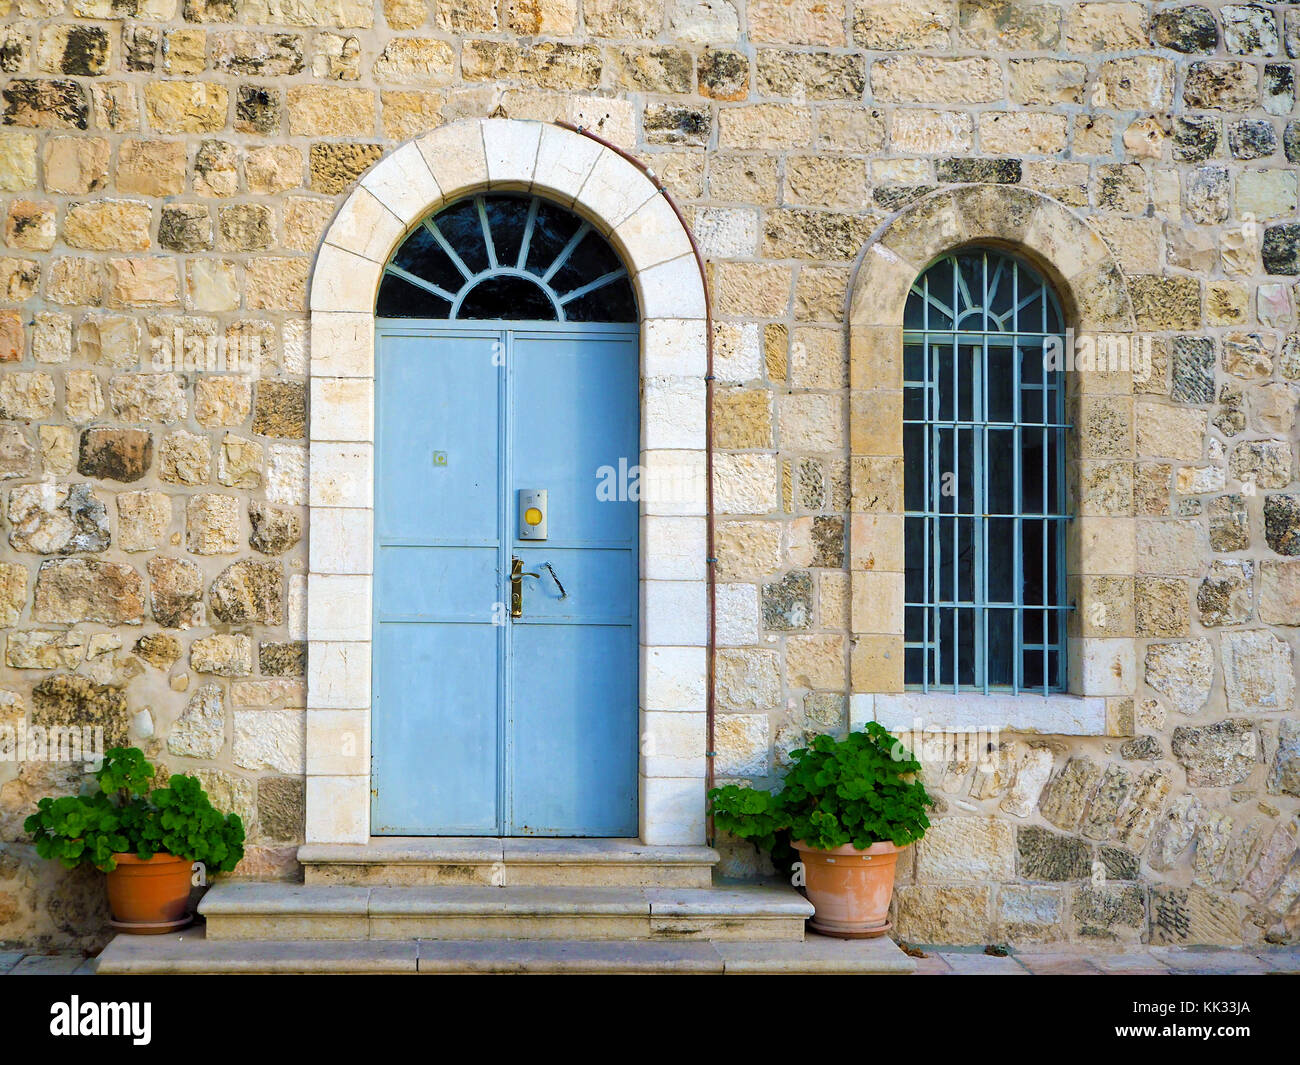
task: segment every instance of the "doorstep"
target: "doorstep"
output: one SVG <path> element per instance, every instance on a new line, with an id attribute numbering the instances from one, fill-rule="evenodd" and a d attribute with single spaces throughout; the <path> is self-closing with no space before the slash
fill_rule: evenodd
<path id="1" fill-rule="evenodd" d="M 813 906 L 787 883 L 775 882 L 698 888 L 547 886 L 420 885 L 395 887 L 271 882 L 223 881 L 211 887 L 198 906 L 210 940 L 397 940 L 420 939 L 589 940 L 710 939 L 801 940 Z"/>
<path id="2" fill-rule="evenodd" d="M 803 942 L 717 942 L 696 940 L 610 941 L 556 940 L 364 940 L 354 941 L 286 940 L 249 942 L 208 940 L 201 925 L 194 929 L 157 936 L 118 935 L 95 961 L 96 971 L 102 975 L 167 974 L 631 974 L 774 975 L 819 974 L 856 975 L 909 975 L 917 966 L 889 937 L 844 942 L 810 934 Z"/>
<path id="3" fill-rule="evenodd" d="M 637 839 L 445 837 L 374 837 L 364 844 L 305 844 L 297 851 L 307 884 L 342 884 L 380 886 L 449 885 L 519 886 L 708 887 L 712 881 L 712 868 L 719 860 L 718 851 L 706 846 L 651 846 Z"/>

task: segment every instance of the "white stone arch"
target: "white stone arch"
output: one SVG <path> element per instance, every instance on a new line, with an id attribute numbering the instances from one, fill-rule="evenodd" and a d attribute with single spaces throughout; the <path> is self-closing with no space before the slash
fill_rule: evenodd
<path id="1" fill-rule="evenodd" d="M 405 235 L 427 215 L 469 194 L 486 190 L 532 192 L 575 210 L 609 238 L 627 265 L 640 310 L 642 466 L 671 472 L 673 490 L 641 502 L 640 839 L 650 845 L 702 844 L 705 832 L 706 660 L 707 637 L 705 467 L 706 296 L 688 232 L 653 181 L 640 169 L 595 140 L 551 124 L 505 119 L 470 119 L 451 124 L 399 147 L 368 172 L 340 208 L 321 243 L 310 284 L 311 345 L 310 376 L 306 839 L 308 843 L 366 843 L 370 837 L 370 737 L 375 300 L 384 266 Z"/>

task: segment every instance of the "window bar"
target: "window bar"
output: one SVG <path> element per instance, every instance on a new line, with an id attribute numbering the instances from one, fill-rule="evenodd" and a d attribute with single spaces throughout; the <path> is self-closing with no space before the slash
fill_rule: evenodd
<path id="1" fill-rule="evenodd" d="M 978 487 L 980 474 L 978 429 L 976 425 L 976 406 L 978 402 L 981 347 L 972 345 L 968 349 L 971 363 L 965 368 L 969 374 L 971 426 L 969 430 L 970 452 L 968 459 L 970 469 L 971 489 L 968 503 L 963 501 L 961 482 L 957 480 L 957 512 L 966 504 L 973 516 L 965 520 L 969 522 L 970 544 L 965 543 L 965 534 L 961 529 L 961 518 L 957 519 L 959 531 L 958 537 L 961 547 L 971 546 L 971 557 L 969 599 L 964 600 L 970 613 L 971 627 L 971 684 L 978 686 L 980 682 L 979 597 L 978 572 L 982 562 L 978 532 L 979 510 Z M 987 290 L 987 261 L 982 261 L 979 282 L 982 289 Z M 964 580 L 960 586 L 961 595 L 967 594 Z"/>
<path id="2" fill-rule="evenodd" d="M 1013 477 L 1013 509 L 1018 512 L 1013 519 L 1013 636 L 1014 644 L 1013 693 L 1019 694 L 1024 684 L 1024 618 L 1023 574 L 1024 570 L 1022 481 L 1023 437 L 1021 426 L 1022 408 L 1021 396 L 1022 384 L 1021 364 L 1023 349 L 1018 342 L 1013 349 L 1014 390 L 1013 395 L 1013 417 L 1015 424 L 1012 435 L 1013 449 L 1012 473 Z"/>
<path id="3" fill-rule="evenodd" d="M 933 518 L 933 547 L 934 569 L 933 587 L 927 590 L 927 594 L 932 601 L 934 613 L 935 667 L 934 684 L 941 685 L 943 658 L 942 644 L 943 637 L 943 618 L 940 605 L 943 600 L 944 590 L 942 585 L 943 525 L 942 479 L 940 467 L 942 462 L 942 430 L 936 424 L 931 431 L 933 446 L 933 459 L 930 482 L 927 487 Z M 935 382 L 934 401 L 937 410 L 941 401 L 942 387 L 942 362 L 938 356 L 941 349 L 936 345 L 934 349 L 933 377 Z"/>
<path id="4" fill-rule="evenodd" d="M 436 224 L 436 220 L 430 217 L 425 219 L 423 224 L 431 234 L 442 249 L 449 257 L 467 281 L 476 276 L 470 270 Z"/>
<path id="5" fill-rule="evenodd" d="M 989 689 L 989 673 L 987 657 L 989 652 L 988 561 L 987 549 L 989 500 L 988 495 L 988 481 L 989 461 L 987 429 L 976 428 L 975 453 L 980 462 L 980 477 L 974 485 L 979 504 L 976 509 L 984 512 L 982 517 L 974 519 L 977 539 L 976 559 L 977 563 L 976 575 L 979 582 L 976 591 L 980 605 L 976 620 L 980 644 L 976 658 L 977 668 L 983 672 L 983 693 L 987 696 Z M 987 340 L 982 348 L 982 402 L 984 415 L 988 413 L 988 345 Z"/>
<path id="6" fill-rule="evenodd" d="M 1042 571 L 1041 596 L 1043 603 L 1042 649 L 1043 671 L 1043 695 L 1047 696 L 1049 689 L 1049 669 L 1050 659 L 1048 650 L 1050 625 L 1050 612 L 1047 607 L 1049 599 L 1047 583 L 1048 569 L 1048 528 L 1051 523 L 1049 519 L 1044 519 L 1041 526 L 1042 556 L 1041 567 Z M 1053 430 L 1044 427 L 1040 431 L 1042 435 L 1042 476 L 1041 489 L 1043 514 L 1048 514 L 1048 433 Z M 1044 364 L 1042 396 L 1042 420 L 1045 427 L 1048 421 L 1046 368 Z"/>
<path id="7" fill-rule="evenodd" d="M 930 588 L 930 559 L 931 546 L 930 542 L 932 519 L 926 514 L 922 519 L 922 549 L 923 571 L 922 596 L 922 690 L 928 693 L 931 662 L 929 623 L 930 619 L 930 602 L 933 597 Z M 931 509 L 931 474 L 930 449 L 933 430 L 927 425 L 923 433 L 923 480 L 922 509 L 924 514 Z M 930 363 L 930 344 L 926 341 L 921 344 L 922 360 L 922 415 L 928 420 L 930 413 L 929 373 Z M 928 278 L 926 284 L 926 302 L 923 306 L 923 325 L 928 325 Z"/>
<path id="8" fill-rule="evenodd" d="M 1054 579 L 1049 586 L 1047 575 L 1050 568 L 1056 578 L 1056 567 L 1050 565 L 1048 545 L 1057 543 L 1058 522 L 1053 517 L 1044 520 L 1044 557 L 1043 561 L 1044 583 L 1044 693 L 1051 689 L 1053 678 L 1051 671 L 1051 654 L 1056 650 L 1058 671 L 1062 663 L 1059 623 L 1061 616 L 1057 592 L 1060 586 Z M 1060 439 L 1060 429 L 1044 429 L 1044 499 L 1048 497 L 1048 481 L 1046 475 L 1047 469 L 1056 467 L 1055 459 Z M 1045 424 L 1059 422 L 1055 399 L 1058 393 L 1052 389 L 1052 379 L 1044 363 L 1043 380 L 1044 391 L 1043 406 Z M 1047 326 L 1046 299 L 1046 286 L 1040 286 L 1039 312 L 1043 328 Z"/>
<path id="9" fill-rule="evenodd" d="M 926 489 L 929 509 L 933 512 L 932 531 L 933 585 L 926 590 L 927 598 L 934 604 L 931 608 L 934 620 L 934 646 L 933 685 L 938 686 L 942 683 L 943 653 L 943 617 L 939 604 L 942 600 L 942 534 L 943 530 L 941 486 L 942 434 L 936 423 L 930 434 L 933 460 Z M 933 383 L 933 416 L 937 419 L 941 409 L 942 381 L 942 361 L 939 356 L 940 348 L 936 345 L 929 348 L 927 359 L 927 376 Z M 925 310 L 925 326 L 932 329 L 932 301 L 928 299 Z M 949 321 L 955 326 L 955 300 L 950 300 Z M 927 275 L 926 287 L 929 294 L 932 286 Z"/>
<path id="10" fill-rule="evenodd" d="M 953 693 L 960 691 L 960 672 L 961 668 L 960 645 L 960 521 L 956 516 L 960 508 L 960 428 L 954 426 L 952 430 L 952 470 L 954 491 L 952 513 L 952 543 L 953 547 L 952 568 L 952 592 L 953 681 Z M 951 362 L 952 370 L 952 400 L 954 417 L 960 421 L 960 350 L 954 339 Z M 954 269 L 954 275 L 960 283 L 960 269 Z M 958 305 L 954 298 L 954 306 Z"/>
<path id="11" fill-rule="evenodd" d="M 586 295 L 626 276 L 626 271 L 623 267 L 609 272 L 559 298 L 559 303 L 563 306 L 574 300 Z"/>
<path id="12" fill-rule="evenodd" d="M 973 517 L 969 519 L 972 543 L 971 597 L 972 603 L 971 629 L 973 658 L 971 679 L 975 687 L 985 683 L 987 671 L 984 657 L 987 651 L 982 624 L 982 579 L 988 564 L 983 549 L 980 512 L 984 509 L 981 500 L 981 481 L 984 471 L 981 459 L 981 432 L 979 427 L 980 403 L 985 382 L 986 334 L 977 345 L 971 345 L 971 476 L 972 480 L 970 503 Z M 982 300 L 986 316 L 989 312 L 990 263 L 987 255 L 981 255 L 980 282 L 983 290 Z"/>
<path id="13" fill-rule="evenodd" d="M 516 268 L 521 271 L 525 270 L 532 237 L 534 230 L 540 202 L 539 198 L 533 197 L 530 202 L 520 249 L 516 264 Z"/>
<path id="14" fill-rule="evenodd" d="M 548 284 L 557 271 L 563 267 L 578 245 L 591 229 L 590 223 L 584 221 L 547 270 L 541 279 Z"/>
<path id="15" fill-rule="evenodd" d="M 931 507 L 931 456 L 932 430 L 929 387 L 931 348 L 927 335 L 923 334 L 920 347 L 922 372 L 921 413 L 926 422 L 921 434 L 923 471 L 921 503 L 923 515 L 921 529 L 922 579 L 921 592 L 922 605 L 921 690 L 928 693 L 932 658 L 930 643 L 930 603 L 933 598 L 930 586 L 931 576 L 931 550 L 932 520 L 929 514 Z M 930 301 L 928 270 L 921 278 L 921 326 L 928 334 Z"/>
<path id="16" fill-rule="evenodd" d="M 1059 508 L 1060 517 L 1055 520 L 1057 550 L 1056 581 L 1054 585 L 1056 591 L 1055 630 L 1057 646 L 1057 687 L 1063 689 L 1068 685 L 1067 664 L 1068 644 L 1066 634 L 1066 612 L 1069 608 L 1066 599 L 1066 532 L 1070 502 L 1064 493 L 1065 479 L 1065 429 L 1056 430 L 1057 499 L 1065 499 L 1065 504 Z M 1055 400 L 1056 421 L 1065 421 L 1064 382 L 1058 373 L 1056 377 Z"/>
<path id="17" fill-rule="evenodd" d="M 495 270 L 498 266 L 495 245 L 492 237 L 484 200 L 482 196 L 476 196 L 475 201 L 489 264 L 489 269 Z"/>
<path id="18" fill-rule="evenodd" d="M 933 679 L 937 685 L 941 676 L 942 645 L 941 616 L 938 605 L 942 595 L 941 585 L 942 557 L 939 485 L 941 481 L 936 475 L 941 453 L 940 429 L 933 423 L 927 430 L 927 479 L 925 483 L 926 508 L 933 516 L 928 519 L 927 550 L 932 561 L 933 573 L 925 588 L 927 618 L 933 612 L 934 624 L 933 640 L 934 644 Z M 938 375 L 940 371 L 937 346 L 927 341 L 926 348 L 926 384 L 933 378 L 936 382 L 931 399 L 937 412 L 939 399 Z M 928 674 L 925 691 L 929 691 L 931 678 Z"/>
<path id="19" fill-rule="evenodd" d="M 1023 534 L 1022 463 L 1022 435 L 1019 426 L 1022 419 L 1021 388 L 1022 379 L 1021 370 L 1022 349 L 1018 340 L 1012 346 L 1013 378 L 1012 419 L 1016 426 L 1013 430 L 1013 510 L 1017 515 L 1013 520 L 1013 639 L 1012 691 L 1019 695 L 1023 682 L 1024 629 L 1023 624 Z M 1017 307 L 1019 300 L 1019 262 L 1012 261 L 1012 305 Z M 1012 321 L 1013 335 L 1018 333 L 1020 323 L 1017 312 Z"/>
<path id="20" fill-rule="evenodd" d="M 430 292 L 451 303 L 455 301 L 455 295 L 397 265 L 391 263 L 385 267 L 385 273 L 398 277 L 407 282 L 426 291 Z"/>

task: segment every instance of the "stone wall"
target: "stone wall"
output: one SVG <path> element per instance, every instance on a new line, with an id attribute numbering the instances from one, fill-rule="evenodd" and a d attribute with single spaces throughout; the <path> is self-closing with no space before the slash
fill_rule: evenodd
<path id="1" fill-rule="evenodd" d="M 0 366 L 0 616 L 5 629 L 0 725 L 87 722 L 140 745 L 170 770 L 193 770 L 251 825 L 246 875 L 293 877 L 303 820 L 306 290 L 317 245 L 337 205 L 367 168 L 402 142 L 454 119 L 490 115 L 585 122 L 647 161 L 684 207 L 709 262 L 717 333 L 718 775 L 771 784 L 808 734 L 848 728 L 852 638 L 847 523 L 863 502 L 851 498 L 846 303 L 857 255 L 889 216 L 937 187 L 970 182 L 1037 189 L 1087 219 L 1121 265 L 1138 329 L 1155 336 L 1156 369 L 1131 402 L 1137 460 L 1120 480 L 1135 517 L 1137 570 L 1129 596 L 1139 684 L 1115 737 L 1005 736 L 989 757 L 944 764 L 930 775 L 942 808 L 899 885 L 898 931 L 918 941 L 1022 943 L 1058 939 L 1236 943 L 1299 935 L 1300 730 L 1294 716 L 1294 659 L 1300 615 L 1300 492 L 1294 474 L 1300 348 L 1291 278 L 1300 273 L 1294 71 L 1300 52 L 1300 13 L 1288 5 L 802 0 L 100 0 L 2 0 Z M 0 760 L 0 941 L 82 943 L 100 934 L 99 883 L 36 863 L 20 827 L 36 796 L 77 785 L 79 767 Z M 746 848 L 724 845 L 727 871 L 761 867 Z M 218 370 L 207 360 L 219 339 L 244 362 Z"/>

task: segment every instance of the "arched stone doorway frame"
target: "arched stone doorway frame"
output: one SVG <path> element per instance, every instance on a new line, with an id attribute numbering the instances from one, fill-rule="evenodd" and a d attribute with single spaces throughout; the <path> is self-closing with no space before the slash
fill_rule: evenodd
<path id="1" fill-rule="evenodd" d="M 640 839 L 650 845 L 701 844 L 705 833 L 706 653 L 707 642 L 705 467 L 706 296 L 689 235 L 651 178 L 616 152 L 578 133 L 541 122 L 474 118 L 451 124 L 401 146 L 370 170 L 339 209 L 319 248 L 310 288 L 309 570 L 307 580 L 306 842 L 365 843 L 370 839 L 370 739 L 375 297 L 385 264 L 406 234 L 430 213 L 478 191 L 528 192 L 553 200 L 585 217 L 611 241 L 628 268 L 640 309 L 642 466 L 662 489 L 641 503 L 640 640 Z"/>

